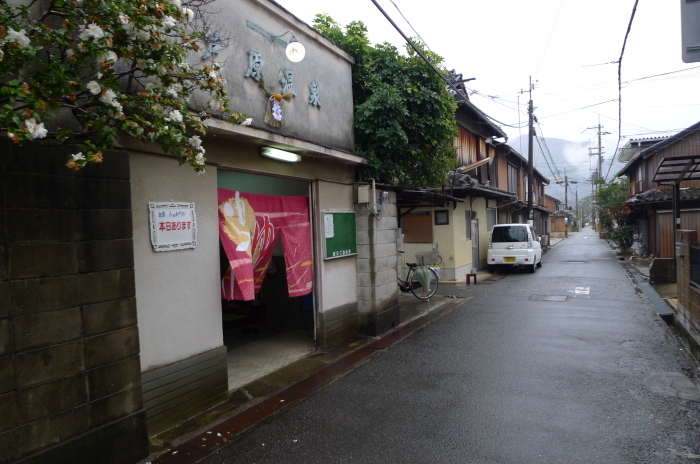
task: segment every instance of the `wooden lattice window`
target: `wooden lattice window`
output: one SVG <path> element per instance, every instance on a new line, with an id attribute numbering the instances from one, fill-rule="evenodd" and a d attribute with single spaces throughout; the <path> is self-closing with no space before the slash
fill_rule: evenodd
<path id="1" fill-rule="evenodd" d="M 410 214 L 403 216 L 402 223 L 405 243 L 432 243 L 433 239 L 432 224 L 432 217 L 430 213 L 424 213 L 420 214 Z"/>

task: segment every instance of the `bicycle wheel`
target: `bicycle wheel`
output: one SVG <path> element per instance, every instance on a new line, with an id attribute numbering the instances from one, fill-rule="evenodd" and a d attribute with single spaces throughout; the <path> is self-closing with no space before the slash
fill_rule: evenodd
<path id="1" fill-rule="evenodd" d="M 416 298 L 423 299 L 427 299 L 431 297 L 436 293 L 438 286 L 439 281 L 437 273 L 433 268 L 427 268 L 430 276 L 429 285 L 428 289 L 424 288 L 417 278 L 414 278 L 414 273 L 411 274 L 410 279 L 410 285 L 411 291 Z"/>

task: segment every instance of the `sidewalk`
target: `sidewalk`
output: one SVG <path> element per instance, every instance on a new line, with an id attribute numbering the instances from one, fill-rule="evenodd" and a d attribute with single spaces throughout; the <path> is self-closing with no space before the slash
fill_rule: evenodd
<path id="1" fill-rule="evenodd" d="M 294 403 L 348 371 L 380 353 L 385 349 L 427 324 L 449 312 L 468 299 L 440 296 L 436 296 L 427 301 L 419 300 L 410 294 L 400 294 L 400 326 L 378 337 L 358 339 L 325 352 L 319 352 L 302 359 L 231 392 L 229 400 L 162 433 L 151 439 L 151 455 L 142 463 L 194 463 L 213 453 L 245 430 L 278 411 L 284 406 Z"/>

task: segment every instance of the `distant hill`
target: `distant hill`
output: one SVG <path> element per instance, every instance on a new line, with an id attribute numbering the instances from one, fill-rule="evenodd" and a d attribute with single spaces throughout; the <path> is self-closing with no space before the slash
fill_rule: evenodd
<path id="1" fill-rule="evenodd" d="M 541 148 L 535 138 L 533 151 L 535 167 L 541 174 L 553 181 L 559 177 L 563 178 L 565 174 L 571 180 L 590 185 L 592 170 L 597 168 L 597 158 L 589 156 L 589 142 L 579 142 L 556 138 L 545 138 L 546 143 Z M 509 139 L 507 143 L 527 159 L 528 149 L 528 138 L 526 134 L 515 138 Z M 607 174 L 608 180 L 625 165 L 614 160 L 612 168 L 608 162 L 612 154 L 604 149 L 603 175 Z M 543 149 L 548 152 L 546 156 L 542 153 Z"/>

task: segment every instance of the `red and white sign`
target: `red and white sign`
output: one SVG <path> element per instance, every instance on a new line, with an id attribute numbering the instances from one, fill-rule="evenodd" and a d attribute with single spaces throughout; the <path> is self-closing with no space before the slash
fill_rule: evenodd
<path id="1" fill-rule="evenodd" d="M 152 243 L 155 251 L 171 251 L 185 249 L 191 249 L 196 247 L 196 224 L 194 203 L 174 202 L 149 202 L 151 233 Z"/>

